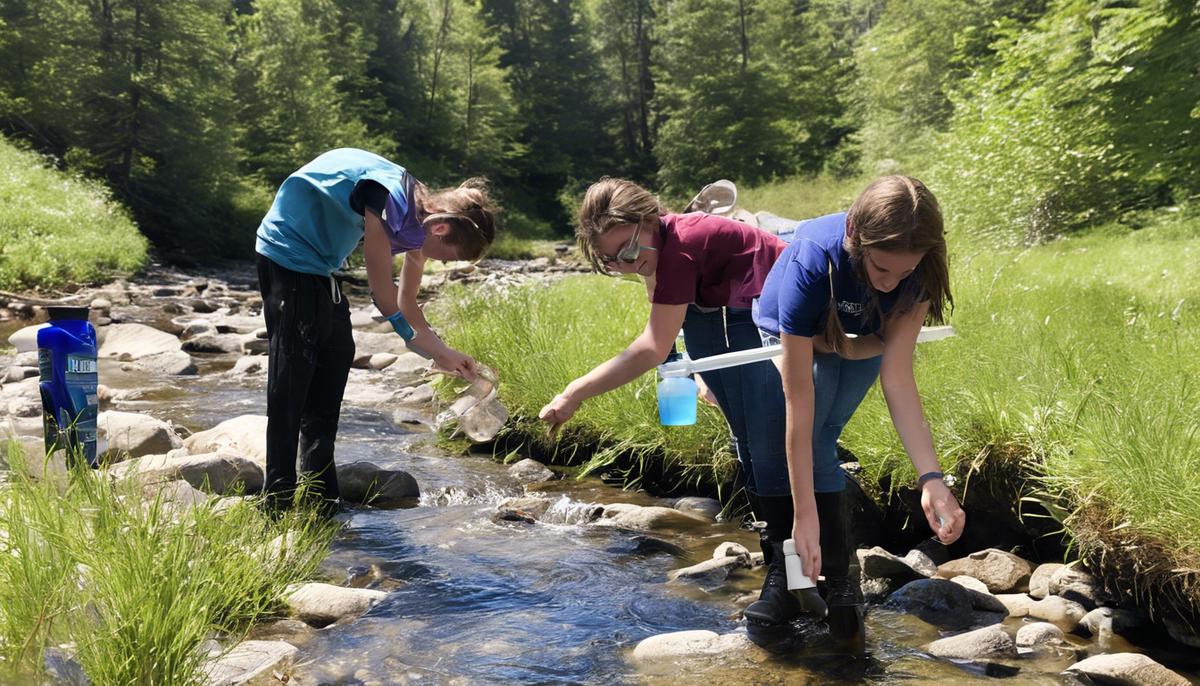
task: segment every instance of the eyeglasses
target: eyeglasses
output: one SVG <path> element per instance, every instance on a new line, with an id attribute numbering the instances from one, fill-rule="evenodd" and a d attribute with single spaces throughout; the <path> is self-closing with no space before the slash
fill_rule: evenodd
<path id="1" fill-rule="evenodd" d="M 638 222 L 630 241 L 614 256 L 602 254 L 598 255 L 604 264 L 620 262 L 631 264 L 637 260 L 641 251 L 646 250 L 656 251 L 655 247 L 639 245 L 641 223 Z"/>

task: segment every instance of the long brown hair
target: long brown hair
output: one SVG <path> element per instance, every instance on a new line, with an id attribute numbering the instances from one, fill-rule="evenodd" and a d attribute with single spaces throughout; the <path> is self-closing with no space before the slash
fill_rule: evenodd
<path id="1" fill-rule="evenodd" d="M 864 314 L 867 321 L 878 315 L 884 325 L 879 304 L 879 293 L 872 287 L 863 262 L 863 248 L 924 254 L 914 272 L 908 278 L 915 279 L 917 288 L 906 288 L 900 293 L 891 314 L 902 314 L 908 312 L 926 297 L 930 301 L 926 323 L 943 323 L 946 312 L 954 306 L 949 283 L 949 274 L 943 218 L 936 198 L 922 182 L 911 177 L 895 175 L 878 178 L 859 194 L 846 215 L 847 233 L 844 246 L 850 256 L 857 276 L 867 287 L 869 298 Z M 849 343 L 839 318 L 831 287 L 831 300 L 823 337 L 825 343 L 840 355 L 848 349 Z"/>
<path id="2" fill-rule="evenodd" d="M 595 245 L 596 239 L 616 226 L 630 224 L 642 224 L 642 230 L 647 231 L 652 222 L 655 226 L 663 210 L 656 196 L 632 181 L 610 177 L 604 177 L 588 188 L 579 210 L 576 237 L 580 252 L 596 272 L 609 273 Z"/>
<path id="3" fill-rule="evenodd" d="M 438 218 L 449 224 L 451 230 L 444 238 L 445 243 L 456 246 L 460 259 L 473 260 L 480 258 L 496 238 L 496 226 L 495 219 L 498 209 L 489 196 L 487 179 L 482 177 L 472 177 L 461 183 L 458 187 L 442 189 L 430 192 L 418 185 L 418 196 L 420 205 L 426 213 L 445 213 L 452 216 Z"/>

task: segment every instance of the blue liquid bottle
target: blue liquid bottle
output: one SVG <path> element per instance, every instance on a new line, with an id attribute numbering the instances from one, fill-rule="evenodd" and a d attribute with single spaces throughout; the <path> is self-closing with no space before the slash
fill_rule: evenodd
<path id="1" fill-rule="evenodd" d="M 696 424 L 697 406 L 697 385 L 693 379 L 685 376 L 664 377 L 657 386 L 657 396 L 660 424 L 667 426 L 687 426 Z M 672 362 L 680 359 L 681 355 L 673 350 L 665 362 Z"/>
<path id="2" fill-rule="evenodd" d="M 37 337 L 46 450 L 66 448 L 68 463 L 81 455 L 91 467 L 97 467 L 96 450 L 98 402 L 97 397 L 98 374 L 96 332 L 88 320 L 88 307 L 49 307 L 50 324 L 38 331 Z"/>

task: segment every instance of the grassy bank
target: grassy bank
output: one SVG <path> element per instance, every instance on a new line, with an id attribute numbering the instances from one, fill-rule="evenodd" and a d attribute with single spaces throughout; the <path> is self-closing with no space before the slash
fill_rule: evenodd
<path id="1" fill-rule="evenodd" d="M 102 184 L 73 177 L 46 167 L 43 158 L 0 140 L 0 233 L 0 290 L 50 288 L 64 284 L 96 281 L 113 274 L 129 273 L 141 267 L 146 259 L 147 243 L 125 211 L 110 199 Z"/>
<path id="2" fill-rule="evenodd" d="M 93 685 L 203 684 L 201 642 L 214 637 L 236 640 L 253 621 L 277 609 L 285 585 L 309 577 L 326 553 L 334 529 L 308 513 L 293 513 L 274 522 L 247 503 L 219 511 L 211 504 L 178 510 L 159 497 L 146 501 L 133 480 L 113 481 L 87 469 L 58 480 L 36 481 L 28 476 L 19 446 L 7 445 L 8 483 L 0 489 L 0 638 L 0 682 L 33 682 L 46 649 L 67 643 Z M 289 544 L 284 554 L 272 548 L 271 541 L 286 534 Z"/>
<path id="3" fill-rule="evenodd" d="M 1146 580 L 1200 601 L 1200 582 L 1192 571 L 1200 567 L 1200 418 L 1196 417 L 1200 355 L 1200 218 L 1180 211 L 1143 217 L 1144 229 L 1112 224 L 1027 250 L 982 247 L 963 227 L 950 227 L 956 338 L 919 347 L 916 374 L 943 467 L 968 472 L 985 464 L 1036 476 L 1036 490 L 1025 494 L 1053 505 L 1084 555 L 1101 556 L 1135 538 L 1143 553 L 1127 555 Z M 643 327 L 647 305 L 642 287 L 597 276 L 566 280 L 552 289 L 520 293 L 499 304 L 465 295 L 456 301 L 449 338 L 501 371 L 502 395 L 516 417 L 529 417 L 573 377 L 620 350 Z M 679 463 L 690 476 L 729 468 L 722 426 L 713 412 L 695 429 L 670 429 L 657 426 L 651 375 L 619 391 L 587 402 L 561 438 L 567 449 L 601 445 L 601 462 L 617 447 Z M 848 427 L 842 441 L 863 463 L 867 483 L 908 484 L 914 477 L 876 387 Z M 812 216 L 844 207 L 860 184 L 794 182 L 790 201 L 787 183 L 742 193 L 742 205 L 792 216 Z"/>

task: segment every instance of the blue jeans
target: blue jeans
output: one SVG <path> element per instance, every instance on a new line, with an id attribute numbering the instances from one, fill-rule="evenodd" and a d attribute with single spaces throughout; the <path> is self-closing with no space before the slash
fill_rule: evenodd
<path id="1" fill-rule="evenodd" d="M 877 356 L 863 360 L 847 360 L 834 353 L 814 353 L 813 364 L 814 397 L 813 448 L 814 492 L 826 493 L 843 491 L 845 487 L 845 476 L 840 466 L 837 450 L 837 442 L 845 426 L 853 415 L 878 376 L 883 356 Z M 777 337 L 762 331 L 762 345 L 772 345 L 780 343 Z"/>
<path id="2" fill-rule="evenodd" d="M 766 361 L 700 373 L 702 379 L 711 390 L 731 429 L 733 446 L 740 463 L 746 488 L 761 496 L 785 496 L 790 494 L 786 457 L 786 410 L 780 376 L 773 362 Z M 692 304 L 688 309 L 683 328 L 688 355 L 694 359 L 735 351 L 762 347 L 763 343 L 748 308 L 724 308 L 706 313 Z"/>

